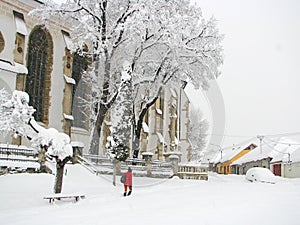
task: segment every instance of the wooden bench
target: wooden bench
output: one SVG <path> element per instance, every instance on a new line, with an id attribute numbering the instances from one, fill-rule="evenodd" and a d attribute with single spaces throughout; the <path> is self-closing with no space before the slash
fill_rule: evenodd
<path id="1" fill-rule="evenodd" d="M 80 199 L 84 199 L 85 197 L 85 195 L 81 194 L 66 194 L 61 193 L 57 194 L 54 194 L 46 196 L 43 198 L 49 200 L 49 203 L 53 203 L 55 200 L 68 199 L 74 199 L 75 201 L 76 202 L 80 200 Z"/>

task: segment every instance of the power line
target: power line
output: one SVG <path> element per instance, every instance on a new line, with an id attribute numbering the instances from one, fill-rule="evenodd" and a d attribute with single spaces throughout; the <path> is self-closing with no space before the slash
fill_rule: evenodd
<path id="1" fill-rule="evenodd" d="M 243 135 L 227 134 L 221 134 L 207 133 L 207 135 L 218 136 L 226 137 L 239 138 L 248 138 L 257 137 L 257 135 Z M 263 135 L 266 137 L 274 137 L 287 136 L 291 136 L 300 135 L 300 132 L 295 132 L 293 133 L 289 133 L 273 134 L 269 134 Z"/>
<path id="2" fill-rule="evenodd" d="M 288 161 L 290 164 L 291 160 L 291 153 L 289 152 L 283 152 L 276 149 L 275 146 L 268 145 L 270 144 L 264 141 L 263 142 L 267 145 L 273 150 L 281 154 L 289 155 L 288 156 Z"/>
<path id="3" fill-rule="evenodd" d="M 290 146 L 295 145 L 297 146 L 298 144 L 300 147 L 300 143 L 293 143 L 285 142 L 277 141 L 273 140 L 268 137 L 266 137 L 267 139 L 274 143 L 286 145 Z"/>
<path id="4" fill-rule="evenodd" d="M 249 138 L 243 141 L 238 143 L 239 144 L 234 144 L 234 146 L 229 146 L 223 147 L 219 145 L 211 143 L 208 144 L 214 146 L 221 148 L 223 150 L 231 149 L 233 148 L 237 149 L 250 142 L 252 142 L 250 141 L 256 138 L 254 137 L 250 137 L 252 138 Z"/>
<path id="5" fill-rule="evenodd" d="M 278 134 L 268 135 L 264 135 L 270 137 L 285 136 L 291 136 L 300 135 L 300 132 L 294 132 L 292 133 L 284 133 Z"/>
<path id="6" fill-rule="evenodd" d="M 218 136 L 227 137 L 231 137 L 242 138 L 240 137 L 245 138 L 251 138 L 255 136 L 238 135 L 234 135 L 222 134 L 216 134 L 208 133 L 208 135 Z"/>
<path id="7" fill-rule="evenodd" d="M 264 136 L 262 135 L 257 135 L 258 140 L 259 138 L 260 144 L 260 152 L 262 155 L 262 142 L 264 138 Z"/>

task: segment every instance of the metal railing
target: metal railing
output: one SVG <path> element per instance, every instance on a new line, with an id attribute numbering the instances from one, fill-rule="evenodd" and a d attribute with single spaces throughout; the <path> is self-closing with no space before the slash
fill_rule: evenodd
<path id="1" fill-rule="evenodd" d="M 82 157 L 78 158 L 83 162 L 80 164 L 85 164 L 91 172 L 100 173 L 112 173 L 113 167 L 112 161 L 109 158 L 86 154 Z M 128 167 L 131 167 L 133 171 L 136 175 L 140 175 L 143 176 L 147 174 L 147 170 L 149 169 L 149 164 L 147 164 L 146 160 L 142 159 L 136 159 L 130 158 L 123 162 L 121 163 L 120 168 L 121 171 L 126 171 Z M 154 160 L 150 162 L 151 174 L 156 177 L 169 177 L 173 175 L 173 168 L 171 163 L 157 160 Z"/>

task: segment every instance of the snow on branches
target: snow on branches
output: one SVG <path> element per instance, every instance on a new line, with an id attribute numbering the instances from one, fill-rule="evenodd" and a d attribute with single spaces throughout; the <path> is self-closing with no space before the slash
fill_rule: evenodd
<path id="1" fill-rule="evenodd" d="M 120 161 L 124 161 L 128 158 L 129 154 L 128 147 L 130 143 L 129 142 L 131 139 L 132 110 L 133 99 L 132 96 L 132 80 L 131 82 L 132 76 L 131 66 L 128 61 L 124 61 L 123 65 L 123 69 L 121 73 L 121 83 L 119 87 L 119 94 L 112 108 L 112 118 L 111 135 L 107 139 L 107 144 L 106 146 L 108 154 L 111 159 L 116 159 Z"/>
<path id="2" fill-rule="evenodd" d="M 68 157 L 72 156 L 73 153 L 71 144 L 70 143 L 70 137 L 63 133 L 57 131 L 56 129 L 52 128 L 47 129 L 39 125 L 34 119 L 33 114 L 36 110 L 31 106 L 29 106 L 29 95 L 25 92 L 15 90 L 13 93 L 11 98 L 9 98 L 9 94 L 4 90 L 0 90 L 0 131 L 6 133 L 11 133 L 15 135 L 22 136 L 28 138 L 31 142 L 33 146 L 43 147 L 47 150 L 47 154 L 59 160 L 63 160 Z"/>
<path id="3" fill-rule="evenodd" d="M 203 16 L 200 8 L 185 0 L 160 1 L 156 0 L 83 0 L 79 1 L 71 0 L 61 5 L 56 5 L 48 1 L 41 8 L 33 10 L 30 14 L 40 18 L 45 22 L 49 21 L 54 17 L 58 20 L 72 26 L 71 37 L 73 41 L 73 51 L 83 48 L 87 42 L 93 46 L 92 54 L 100 56 L 100 68 L 111 75 L 119 73 L 122 68 L 121 62 L 126 59 L 132 64 L 133 72 L 133 83 L 139 82 L 144 85 L 143 78 L 156 77 L 155 84 L 167 84 L 170 80 L 191 82 L 197 88 L 208 89 L 208 80 L 214 79 L 220 75 L 219 68 L 223 61 L 223 50 L 221 44 L 223 36 L 219 34 L 217 27 L 216 20 L 212 18 L 207 20 Z M 111 83 L 116 84 L 115 79 Z"/>
<path id="4" fill-rule="evenodd" d="M 28 105 L 29 101 L 29 97 L 27 93 L 19 91 L 14 91 L 11 98 L 9 98 L 9 95 L 3 88 L 0 92 L 0 128 L 1 132 L 6 133 L 15 133 L 21 136 L 26 136 L 28 130 L 26 126 L 24 126 L 25 121 L 29 121 L 35 111 L 32 107 Z"/>
<path id="5" fill-rule="evenodd" d="M 122 62 L 128 61 L 132 70 L 131 80 L 134 85 L 132 94 L 134 103 L 139 114 L 136 118 L 142 120 L 149 107 L 154 104 L 166 85 L 180 85 L 182 81 L 190 83 L 196 88 L 208 89 L 209 85 L 209 80 L 217 78 L 220 73 L 219 68 L 223 61 L 223 50 L 221 44 L 223 37 L 218 31 L 215 18 L 206 19 L 202 16 L 201 8 L 191 4 L 189 0 L 79 0 L 68 0 L 65 4 L 56 5 L 48 1 L 40 8 L 34 10 L 30 14 L 41 19 L 45 23 L 52 21 L 70 27 L 72 40 L 74 44 L 72 51 L 84 50 L 87 44 L 90 50 L 89 54 L 93 57 L 94 75 L 98 81 L 92 83 L 102 85 L 94 89 L 98 89 L 93 97 L 97 102 L 97 106 L 95 118 L 95 128 L 93 132 L 90 152 L 96 155 L 99 151 L 99 140 L 101 132 L 101 127 L 108 110 L 110 110 L 119 93 L 119 86 L 121 82 Z M 141 121 L 134 121 L 139 130 Z M 140 135 L 136 135 L 138 140 Z"/>

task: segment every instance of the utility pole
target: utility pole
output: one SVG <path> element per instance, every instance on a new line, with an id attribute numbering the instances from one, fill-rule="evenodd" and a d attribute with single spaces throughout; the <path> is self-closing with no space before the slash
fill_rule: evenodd
<path id="1" fill-rule="evenodd" d="M 262 135 L 257 135 L 257 137 L 260 141 L 260 154 L 262 154 L 262 141 L 264 138 L 264 136 Z"/>

